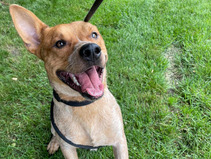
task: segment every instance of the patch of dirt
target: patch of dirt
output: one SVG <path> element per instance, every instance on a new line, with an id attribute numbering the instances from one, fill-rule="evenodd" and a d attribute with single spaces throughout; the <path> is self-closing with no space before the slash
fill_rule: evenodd
<path id="1" fill-rule="evenodd" d="M 176 47 L 173 45 L 172 45 L 166 50 L 165 55 L 165 57 L 168 61 L 168 67 L 166 71 L 165 76 L 167 82 L 169 86 L 169 92 L 172 93 L 174 92 L 174 89 L 175 87 L 178 83 L 181 78 L 181 76 L 178 72 L 177 67 L 175 62 L 175 58 L 176 54 L 181 54 L 182 52 L 182 50 L 181 49 Z"/>
<path id="2" fill-rule="evenodd" d="M 21 52 L 20 54 L 20 49 L 19 49 L 16 47 L 11 45 L 9 46 L 10 45 L 6 46 L 6 50 L 12 54 L 12 55 L 16 57 L 19 56 L 20 56 Z"/>

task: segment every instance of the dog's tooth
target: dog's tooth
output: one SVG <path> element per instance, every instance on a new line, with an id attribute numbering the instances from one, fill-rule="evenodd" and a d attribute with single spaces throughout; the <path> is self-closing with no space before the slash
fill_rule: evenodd
<path id="1" fill-rule="evenodd" d="M 80 86 L 80 85 L 75 76 L 74 76 L 73 80 L 76 85 L 79 86 Z"/>
<path id="2" fill-rule="evenodd" d="M 80 86 L 80 85 L 76 78 L 73 74 L 70 74 L 70 76 L 74 83 L 78 86 Z"/>

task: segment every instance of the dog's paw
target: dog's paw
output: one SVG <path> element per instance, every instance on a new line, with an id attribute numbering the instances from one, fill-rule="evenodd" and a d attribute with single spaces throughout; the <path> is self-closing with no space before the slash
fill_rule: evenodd
<path id="1" fill-rule="evenodd" d="M 52 137 L 51 141 L 50 142 L 47 147 L 47 149 L 50 155 L 53 154 L 58 150 L 59 146 L 58 141 L 57 143 L 56 137 Z"/>

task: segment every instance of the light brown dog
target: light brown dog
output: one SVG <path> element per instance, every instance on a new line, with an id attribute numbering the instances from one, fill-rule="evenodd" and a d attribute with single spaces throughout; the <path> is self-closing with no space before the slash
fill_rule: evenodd
<path id="1" fill-rule="evenodd" d="M 85 101 L 91 104 L 79 107 L 74 107 L 57 100 L 54 95 L 53 102 L 54 107 L 53 114 L 55 122 L 58 128 L 67 139 L 76 144 L 83 145 L 87 145 L 95 147 L 109 145 L 113 146 L 115 158 L 120 159 L 128 159 L 127 141 L 124 133 L 122 117 L 120 109 L 115 99 L 108 89 L 106 81 L 106 63 L 108 59 L 107 52 L 103 39 L 98 30 L 97 27 L 87 22 L 79 21 L 66 24 L 61 24 L 54 27 L 49 27 L 40 20 L 30 11 L 18 5 L 10 5 L 10 13 L 16 29 L 23 41 L 28 51 L 34 54 L 39 58 L 44 61 L 46 71 L 51 85 L 60 98 L 64 101 L 74 101 L 79 103 Z M 69 144 L 60 137 L 53 126 L 51 129 L 53 136 L 47 148 L 50 154 L 53 154 L 60 147 L 65 158 L 70 159 L 76 159 L 77 157 L 76 147 Z"/>

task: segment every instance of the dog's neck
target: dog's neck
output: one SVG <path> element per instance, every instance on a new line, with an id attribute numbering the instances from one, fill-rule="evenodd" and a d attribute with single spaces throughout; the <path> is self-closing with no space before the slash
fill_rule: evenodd
<path id="1" fill-rule="evenodd" d="M 61 99 L 68 101 L 76 101 L 81 102 L 86 100 L 85 98 L 80 95 L 81 94 L 73 90 L 65 85 L 59 84 L 61 83 L 51 82 L 51 84 L 53 88 L 57 93 Z"/>
<path id="2" fill-rule="evenodd" d="M 64 100 L 67 101 L 75 101 L 79 102 L 86 101 L 86 99 L 80 95 L 81 96 L 72 96 L 66 95 L 62 93 L 58 92 L 59 97 Z"/>

